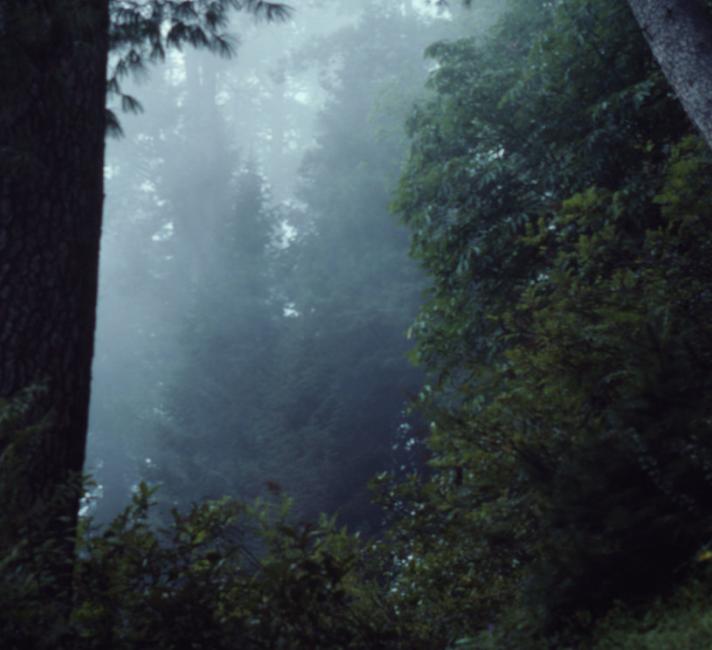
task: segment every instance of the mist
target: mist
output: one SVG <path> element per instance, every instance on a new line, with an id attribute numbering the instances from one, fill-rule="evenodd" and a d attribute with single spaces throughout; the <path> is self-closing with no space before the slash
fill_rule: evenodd
<path id="1" fill-rule="evenodd" d="M 420 2 L 362 2 L 300 3 L 288 23 L 268 24 L 237 16 L 231 30 L 240 37 L 235 58 L 227 60 L 195 50 L 172 53 L 164 65 L 150 69 L 150 83 L 130 83 L 125 90 L 142 102 L 142 114 L 121 114 L 124 137 L 109 141 L 106 163 L 106 196 L 87 469 L 96 479 L 91 510 L 99 521 L 116 515 L 141 479 L 159 485 L 158 501 L 185 509 L 194 501 L 228 495 L 246 500 L 276 489 L 294 497 L 298 513 L 337 512 L 351 525 L 368 529 L 378 522 L 365 485 L 374 473 L 409 463 L 399 450 L 420 435 L 407 407 L 422 378 L 406 357 L 410 344 L 404 335 L 420 304 L 424 277 L 408 257 L 408 236 L 387 209 L 407 150 L 404 121 L 421 93 L 430 63 L 423 56 L 424 47 L 435 40 L 456 35 L 463 21 Z"/>

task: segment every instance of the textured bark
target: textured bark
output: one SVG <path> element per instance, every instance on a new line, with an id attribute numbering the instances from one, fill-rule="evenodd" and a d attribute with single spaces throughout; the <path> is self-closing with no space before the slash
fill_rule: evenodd
<path id="1" fill-rule="evenodd" d="M 81 472 L 84 461 L 96 303 L 98 259 L 102 209 L 106 79 L 108 43 L 108 0 L 0 0 L 0 171 L 0 397 L 9 398 L 31 385 L 43 383 L 46 388 L 39 407 L 52 418 L 25 475 L 26 484 L 16 488 L 32 500 L 46 499 L 70 473 Z M 74 519 L 78 505 L 75 498 L 64 514 Z M 0 439 L 0 455 L 9 441 Z"/>
<path id="2" fill-rule="evenodd" d="M 628 0 L 631 9 L 642 30 L 647 41 L 666 78 L 681 102 L 687 114 L 706 140 L 708 146 L 712 147 L 712 19 L 698 0 Z"/>

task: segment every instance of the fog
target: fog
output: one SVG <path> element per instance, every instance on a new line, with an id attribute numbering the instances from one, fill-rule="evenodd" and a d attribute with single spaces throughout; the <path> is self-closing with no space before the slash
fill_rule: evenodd
<path id="1" fill-rule="evenodd" d="M 100 521 L 112 516 L 125 505 L 138 480 L 160 485 L 158 500 L 185 508 L 193 501 L 229 495 L 245 499 L 281 489 L 295 498 L 295 510 L 306 517 L 323 510 L 340 513 L 344 521 L 367 530 L 378 521 L 365 485 L 373 473 L 409 462 L 401 452 L 420 431 L 407 413 L 408 395 L 417 391 L 421 377 L 405 357 L 410 346 L 405 333 L 422 299 L 423 277 L 408 256 L 408 235 L 387 211 L 408 145 L 403 123 L 423 91 L 429 64 L 422 50 L 437 39 L 455 37 L 479 16 L 437 10 L 423 2 L 350 1 L 298 2 L 289 22 L 269 25 L 238 14 L 230 28 L 240 38 L 236 56 L 228 61 L 200 51 L 171 52 L 165 64 L 151 69 L 148 77 L 125 88 L 144 105 L 141 115 L 120 114 L 124 136 L 109 141 L 106 162 L 106 196 L 87 469 L 97 481 L 92 508 Z"/>

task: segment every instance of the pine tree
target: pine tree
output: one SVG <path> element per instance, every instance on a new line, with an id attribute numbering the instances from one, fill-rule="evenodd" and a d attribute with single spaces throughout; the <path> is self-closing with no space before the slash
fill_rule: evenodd
<path id="1" fill-rule="evenodd" d="M 345 522 L 365 530 L 378 527 L 381 518 L 365 486 L 373 474 L 391 467 L 396 436 L 409 395 L 417 389 L 418 375 L 405 358 L 409 347 L 405 334 L 420 298 L 421 278 L 416 268 L 406 260 L 407 236 L 387 211 L 405 145 L 401 122 L 426 73 L 420 55 L 425 43 L 447 25 L 427 22 L 411 7 L 403 12 L 374 3 L 355 26 L 345 28 L 322 42 L 314 43 L 294 59 L 299 63 L 338 61 L 343 62 L 323 78 L 330 98 L 320 116 L 316 147 L 307 152 L 302 163 L 299 196 L 303 209 L 295 241 L 283 253 L 287 301 L 293 310 L 280 356 L 284 362 L 283 381 L 278 397 L 299 463 L 310 469 L 311 478 L 300 486 L 309 510 L 339 511 Z M 399 83 L 403 77 L 413 80 L 412 85 Z"/>
<path id="2" fill-rule="evenodd" d="M 269 255 L 274 224 L 267 206 L 263 178 L 249 165 L 237 173 L 235 185 L 223 187 L 223 192 L 235 196 L 235 203 L 221 214 L 206 215 L 210 254 L 193 280 L 190 303 L 180 332 L 182 358 L 178 371 L 166 381 L 166 415 L 162 440 L 168 452 L 154 477 L 163 482 L 165 495 L 176 504 L 184 506 L 199 498 L 229 495 L 246 499 L 258 495 L 268 477 L 263 474 L 264 459 L 270 456 L 263 443 L 275 407 L 270 401 L 271 386 L 279 380 L 273 375 L 275 339 L 277 335 L 279 308 L 271 298 Z"/>

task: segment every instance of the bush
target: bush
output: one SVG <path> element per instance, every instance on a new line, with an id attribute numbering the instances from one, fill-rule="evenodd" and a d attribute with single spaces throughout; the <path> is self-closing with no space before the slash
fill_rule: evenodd
<path id="1" fill-rule="evenodd" d="M 20 544 L 1 560 L 0 634 L 4 650 L 15 648 L 56 648 L 120 650 L 149 647 L 153 650 L 196 648 L 224 649 L 279 648 L 410 648 L 419 646 L 396 635 L 392 611 L 384 602 L 373 569 L 369 574 L 367 545 L 335 526 L 334 519 L 323 517 L 316 523 L 292 523 L 289 518 L 289 500 L 258 501 L 249 505 L 225 498 L 196 505 L 187 513 L 172 512 L 170 525 L 160 528 L 152 521 L 151 498 L 154 490 L 142 483 L 125 511 L 103 530 L 95 530 L 88 519 L 81 522 L 74 572 L 72 613 L 66 619 L 42 586 L 52 576 L 51 566 L 43 566 L 44 549 L 50 557 L 52 549 Z"/>

